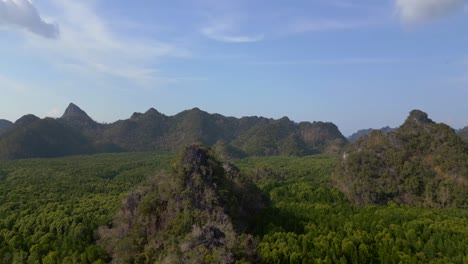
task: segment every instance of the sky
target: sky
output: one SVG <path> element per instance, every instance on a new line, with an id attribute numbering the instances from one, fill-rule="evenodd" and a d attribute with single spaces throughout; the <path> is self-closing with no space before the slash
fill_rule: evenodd
<path id="1" fill-rule="evenodd" d="M 26 114 L 32 113 L 40 117 L 59 117 L 70 102 L 77 104 L 97 121 L 108 123 L 128 118 L 135 112 L 144 112 L 152 106 L 167 115 L 173 115 L 183 110 L 197 107 L 208 112 L 238 117 L 255 115 L 276 118 L 286 116 L 295 121 L 326 121 L 335 123 L 346 136 L 360 129 L 400 125 L 412 109 L 424 110 L 435 121 L 445 123 L 455 128 L 468 127 L 468 0 L 186 0 L 114 0 L 110 1 L 98 0 L 0 0 L 0 118 L 14 121 Z"/>

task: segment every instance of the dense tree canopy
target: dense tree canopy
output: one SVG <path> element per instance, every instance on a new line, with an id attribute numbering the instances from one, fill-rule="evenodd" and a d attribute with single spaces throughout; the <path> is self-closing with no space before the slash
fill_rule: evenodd
<path id="1" fill-rule="evenodd" d="M 224 167 L 210 155 L 205 164 L 195 169 L 182 154 L 179 158 L 155 153 L 122 153 L 52 159 L 35 159 L 0 162 L 0 263 L 107 263 L 112 261 L 116 249 L 127 248 L 119 256 L 136 263 L 147 263 L 160 257 L 170 261 L 182 257 L 188 262 L 192 260 L 200 263 L 220 260 L 274 263 L 468 263 L 468 212 L 466 208 L 441 208 L 417 207 L 390 202 L 386 204 L 358 207 L 352 205 L 340 191 L 332 187 L 330 177 L 338 161 L 337 157 L 318 155 L 302 157 L 285 156 L 244 158 Z M 105 243 L 118 229 L 124 232 L 115 240 Z M 156 232 L 158 236 L 147 236 Z"/>

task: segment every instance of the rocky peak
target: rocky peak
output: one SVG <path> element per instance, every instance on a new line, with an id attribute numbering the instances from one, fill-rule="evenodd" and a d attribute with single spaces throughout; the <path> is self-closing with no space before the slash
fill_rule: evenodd
<path id="1" fill-rule="evenodd" d="M 161 113 L 154 108 L 151 108 L 145 112 L 145 115 L 161 115 Z"/>
<path id="2" fill-rule="evenodd" d="M 434 122 L 430 119 L 428 117 L 427 113 L 424 112 L 420 110 L 412 110 L 410 113 L 409 117 L 406 120 L 404 124 L 404 125 L 411 124 L 418 124 L 416 125 L 425 124 L 433 124 Z"/>
<path id="3" fill-rule="evenodd" d="M 66 109 L 64 113 L 61 118 L 70 120 L 71 119 L 85 119 L 92 120 L 87 114 L 86 112 L 85 112 L 80 108 L 76 105 L 72 103 L 70 103 L 68 107 Z"/>

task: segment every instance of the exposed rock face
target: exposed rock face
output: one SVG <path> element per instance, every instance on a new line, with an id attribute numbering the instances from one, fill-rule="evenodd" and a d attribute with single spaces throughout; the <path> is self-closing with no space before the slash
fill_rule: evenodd
<path id="1" fill-rule="evenodd" d="M 341 133 L 336 125 L 332 123 L 328 122 L 315 122 L 311 123 L 307 122 L 299 123 L 300 133 L 301 137 L 305 144 L 312 147 L 318 153 L 322 152 L 330 154 L 336 154 L 340 151 L 343 146 L 347 144 L 347 140 Z"/>

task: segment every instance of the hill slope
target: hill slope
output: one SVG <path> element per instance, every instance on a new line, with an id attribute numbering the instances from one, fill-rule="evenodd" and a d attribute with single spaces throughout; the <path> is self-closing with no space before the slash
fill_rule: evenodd
<path id="1" fill-rule="evenodd" d="M 385 204 L 389 201 L 410 204 L 422 204 L 435 207 L 458 206 L 465 206 L 468 202 L 468 145 L 461 140 L 452 128 L 444 124 L 438 124 L 429 119 L 426 113 L 414 109 L 400 128 L 394 132 L 386 134 L 376 131 L 352 144 L 344 149 L 342 159 L 338 166 L 334 177 L 335 185 L 346 195 L 349 200 L 358 205 L 377 204 Z"/>
<path id="2" fill-rule="evenodd" d="M 210 114 L 197 108 L 187 110 L 173 116 L 167 116 L 152 108 L 144 113 L 135 113 L 128 119 L 115 122 L 111 124 L 101 124 L 96 122 L 76 105 L 70 104 L 61 118 L 57 119 L 38 120 L 39 118 L 29 115 L 20 119 L 22 126 L 13 126 L 4 132 L 0 133 L 0 146 L 6 146 L 5 153 L 15 152 L 15 154 L 0 154 L 0 159 L 6 159 L 28 157 L 45 157 L 89 153 L 133 151 L 152 151 L 177 152 L 182 150 L 185 146 L 196 143 L 214 147 L 221 156 L 238 158 L 250 155 L 304 155 L 318 153 L 337 153 L 348 142 L 334 124 L 322 122 L 310 122 L 296 123 L 286 118 L 277 120 L 260 117 L 245 117 L 241 118 L 227 117 L 217 114 Z M 39 134 L 41 138 L 53 139 L 57 137 L 65 137 L 70 139 L 60 141 L 61 148 L 57 149 L 55 145 L 46 145 L 52 140 L 42 140 L 41 147 L 49 150 L 47 155 L 38 151 L 33 151 L 33 145 L 26 148 L 21 142 L 31 134 Z M 49 129 L 44 128 L 46 124 L 52 125 Z M 33 121 L 37 125 L 30 125 Z M 82 143 L 76 145 L 77 140 Z"/>

